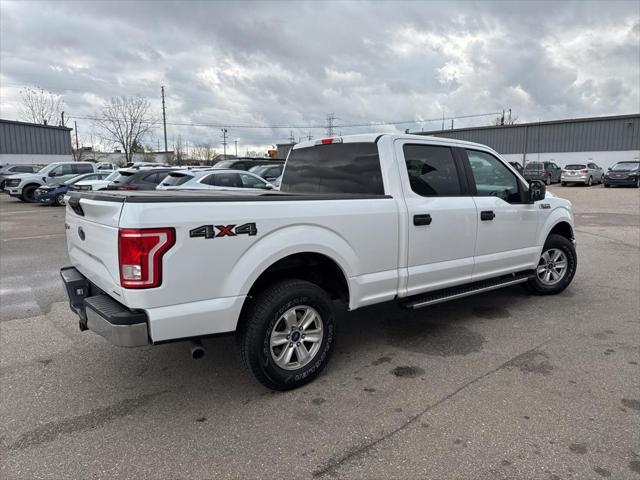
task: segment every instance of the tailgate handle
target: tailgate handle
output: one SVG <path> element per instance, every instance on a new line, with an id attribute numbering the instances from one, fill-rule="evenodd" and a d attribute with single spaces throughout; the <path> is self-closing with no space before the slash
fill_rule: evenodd
<path id="1" fill-rule="evenodd" d="M 74 212 L 80 216 L 84 216 L 84 212 L 80 204 L 80 199 L 77 197 L 72 195 L 69 199 L 68 202 L 69 206 L 71 207 Z"/>
<path id="2" fill-rule="evenodd" d="M 420 215 L 414 215 L 413 220 L 414 226 L 430 225 L 432 221 L 431 215 L 429 214 L 422 214 Z"/>

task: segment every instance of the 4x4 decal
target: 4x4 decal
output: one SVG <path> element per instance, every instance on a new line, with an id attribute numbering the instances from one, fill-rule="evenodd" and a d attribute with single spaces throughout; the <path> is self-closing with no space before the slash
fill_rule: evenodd
<path id="1" fill-rule="evenodd" d="M 245 234 L 246 235 L 253 236 L 257 235 L 256 223 L 246 223 L 239 226 L 233 225 L 204 225 L 190 230 L 189 234 L 191 238 L 195 238 L 202 237 L 208 239 L 212 239 L 218 237 L 225 237 L 227 236 L 232 237 Z"/>

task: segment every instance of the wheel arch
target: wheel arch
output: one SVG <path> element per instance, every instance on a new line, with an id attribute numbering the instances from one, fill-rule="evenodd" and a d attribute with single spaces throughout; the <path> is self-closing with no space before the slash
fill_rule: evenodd
<path id="1" fill-rule="evenodd" d="M 538 240 L 538 245 L 543 246 L 549 235 L 554 234 L 560 235 L 573 242 L 575 238 L 573 222 L 573 218 L 569 210 L 565 208 L 556 208 L 549 216 L 546 220 L 544 226 L 541 230 Z"/>

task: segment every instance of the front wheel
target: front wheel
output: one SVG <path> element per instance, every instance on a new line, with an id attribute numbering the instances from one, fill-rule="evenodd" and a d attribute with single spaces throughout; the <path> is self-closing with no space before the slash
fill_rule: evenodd
<path id="1" fill-rule="evenodd" d="M 547 186 L 548 185 L 551 185 L 552 181 L 551 183 L 551 177 L 549 177 L 551 176 L 547 177 L 545 182 Z"/>
<path id="2" fill-rule="evenodd" d="M 593 182 L 593 181 L 592 177 L 589 177 L 586 186 L 587 184 L 587 188 L 588 187 L 592 186 Z"/>
<path id="3" fill-rule="evenodd" d="M 565 186 L 568 184 L 565 182 L 561 182 L 561 186 Z"/>
<path id="4" fill-rule="evenodd" d="M 275 390 L 287 390 L 299 387 L 313 380 L 327 364 L 334 347 L 335 329 L 334 315 L 331 300 L 326 292 L 315 284 L 305 281 L 292 279 L 283 281 L 269 287 L 252 299 L 241 319 L 241 323 L 237 336 L 241 356 L 246 366 L 262 385 Z"/>
<path id="5" fill-rule="evenodd" d="M 610 188 L 610 184 L 609 184 L 605 182 L 603 184 L 604 188 Z"/>
<path id="6" fill-rule="evenodd" d="M 64 206 L 65 204 L 64 198 L 65 194 L 63 193 L 61 193 L 56 196 L 55 203 L 59 206 Z"/>
<path id="7" fill-rule="evenodd" d="M 29 185 L 25 187 L 24 186 L 20 199 L 24 201 L 29 203 L 33 203 L 36 202 L 35 195 L 35 190 L 39 187 L 36 185 Z"/>
<path id="8" fill-rule="evenodd" d="M 572 281 L 576 271 L 577 263 L 577 256 L 573 243 L 565 237 L 555 234 L 550 234 L 546 241 L 534 275 L 528 280 L 527 285 L 532 292 L 542 295 L 555 294 L 562 292 Z"/>

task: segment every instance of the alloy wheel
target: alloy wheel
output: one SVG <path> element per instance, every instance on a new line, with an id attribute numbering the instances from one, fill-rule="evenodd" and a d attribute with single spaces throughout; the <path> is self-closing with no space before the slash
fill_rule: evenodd
<path id="1" fill-rule="evenodd" d="M 548 286 L 555 285 L 563 279 L 567 271 L 568 265 L 568 260 L 566 255 L 561 249 L 553 248 L 542 253 L 536 272 L 538 278 L 543 284 Z"/>
<path id="2" fill-rule="evenodd" d="M 298 370 L 312 361 L 320 349 L 324 334 L 324 329 L 322 319 L 318 312 L 312 307 L 304 305 L 300 305 L 291 308 L 282 314 L 274 324 L 269 340 L 269 346 L 272 358 L 278 367 L 287 370 Z"/>

